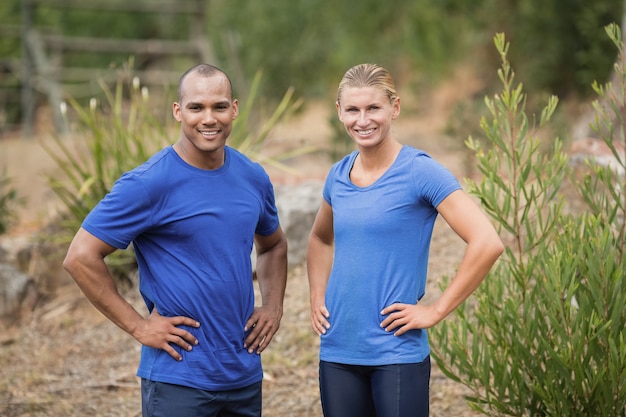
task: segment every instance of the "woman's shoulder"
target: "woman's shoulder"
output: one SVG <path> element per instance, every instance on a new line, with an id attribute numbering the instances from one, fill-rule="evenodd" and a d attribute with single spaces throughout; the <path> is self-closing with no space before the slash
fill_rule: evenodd
<path id="1" fill-rule="evenodd" d="M 333 164 L 330 171 L 335 172 L 346 170 L 350 170 L 359 152 L 355 150 L 348 154 L 344 156 Z"/>
<path id="2" fill-rule="evenodd" d="M 403 149 L 402 155 L 404 155 L 404 161 L 412 165 L 413 169 L 422 170 L 430 170 L 434 168 L 439 169 L 448 169 L 430 154 L 424 150 L 405 145 Z"/>
<path id="3" fill-rule="evenodd" d="M 400 155 L 405 157 L 406 158 L 410 159 L 427 158 L 432 159 L 431 155 L 429 154 L 424 150 L 408 145 L 403 145 Z"/>

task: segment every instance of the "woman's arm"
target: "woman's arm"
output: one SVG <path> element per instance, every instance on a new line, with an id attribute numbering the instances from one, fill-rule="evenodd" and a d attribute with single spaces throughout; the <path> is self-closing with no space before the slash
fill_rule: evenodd
<path id="1" fill-rule="evenodd" d="M 444 219 L 457 234 L 467 245 L 463 258 L 453 279 L 436 302 L 430 306 L 399 304 L 394 304 L 387 307 L 382 311 L 383 316 L 389 314 L 381 324 L 387 331 L 393 331 L 397 329 L 396 335 L 400 335 L 411 329 L 422 329 L 431 327 L 441 321 L 462 303 L 478 286 L 483 280 L 504 249 L 503 244 L 495 229 L 486 215 L 474 201 L 462 190 L 457 190 L 444 199 L 437 208 Z"/>
<path id="2" fill-rule="evenodd" d="M 312 329 L 319 335 L 324 334 L 330 326 L 329 318 L 330 314 L 325 305 L 325 292 L 333 261 L 333 249 L 334 239 L 332 207 L 324 200 L 315 219 L 308 241 L 307 258 L 307 269 L 310 293 L 311 321 Z"/>

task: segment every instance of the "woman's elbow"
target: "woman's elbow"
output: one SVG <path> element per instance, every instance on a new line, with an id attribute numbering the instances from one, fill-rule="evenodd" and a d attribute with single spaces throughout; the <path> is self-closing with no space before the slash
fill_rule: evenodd
<path id="1" fill-rule="evenodd" d="M 492 239 L 488 247 L 489 253 L 491 253 L 494 259 L 494 262 L 501 256 L 505 249 L 505 247 L 500 237 L 496 235 L 496 237 Z"/>

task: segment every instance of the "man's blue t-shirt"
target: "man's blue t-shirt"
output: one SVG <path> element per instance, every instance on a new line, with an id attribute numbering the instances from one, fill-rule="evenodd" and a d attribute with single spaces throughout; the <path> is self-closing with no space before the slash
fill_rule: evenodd
<path id="1" fill-rule="evenodd" d="M 399 337 L 379 327 L 384 318 L 380 313 L 382 309 L 395 302 L 415 304 L 425 293 L 430 242 L 437 213 L 436 207 L 453 191 L 460 189 L 459 183 L 450 172 L 423 152 L 404 145 L 392 166 L 374 183 L 366 187 L 359 187 L 351 182 L 349 175 L 358 152 L 349 154 L 331 168 L 323 192 L 324 198 L 332 208 L 335 243 L 334 262 L 325 293 L 325 302 L 330 314 L 331 327 L 321 338 L 320 359 L 324 361 L 360 365 L 383 365 L 422 362 L 430 353 L 426 330 L 412 330 Z"/>
<path id="2" fill-rule="evenodd" d="M 190 353 L 172 344 L 184 359 L 178 362 L 163 350 L 143 346 L 137 375 L 151 380 L 210 390 L 228 390 L 247 386 L 262 379 L 260 355 L 248 353 L 243 347 L 245 337 L 244 326 L 254 307 L 254 291 L 251 262 L 254 234 L 271 235 L 279 226 L 272 185 L 263 168 L 232 148 L 225 147 L 225 164 L 217 170 L 202 170 L 185 163 L 170 146 L 153 156 L 145 163 L 120 177 L 110 192 L 85 219 L 82 228 L 114 247 L 122 249 L 133 243 L 139 267 L 139 289 L 149 310 L 155 307 L 162 316 L 187 316 L 200 322 L 200 328 L 183 327 L 199 340 Z"/>

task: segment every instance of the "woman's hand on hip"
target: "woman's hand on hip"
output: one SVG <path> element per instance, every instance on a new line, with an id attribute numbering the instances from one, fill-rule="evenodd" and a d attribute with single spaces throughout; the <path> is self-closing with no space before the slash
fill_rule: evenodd
<path id="1" fill-rule="evenodd" d="M 437 317 L 435 310 L 432 306 L 425 306 L 418 304 L 412 304 L 394 303 L 382 310 L 380 315 L 387 316 L 379 325 L 388 332 L 395 331 L 394 335 L 399 336 L 410 330 L 419 329 L 426 329 L 431 327 L 438 323 L 442 318 Z"/>

